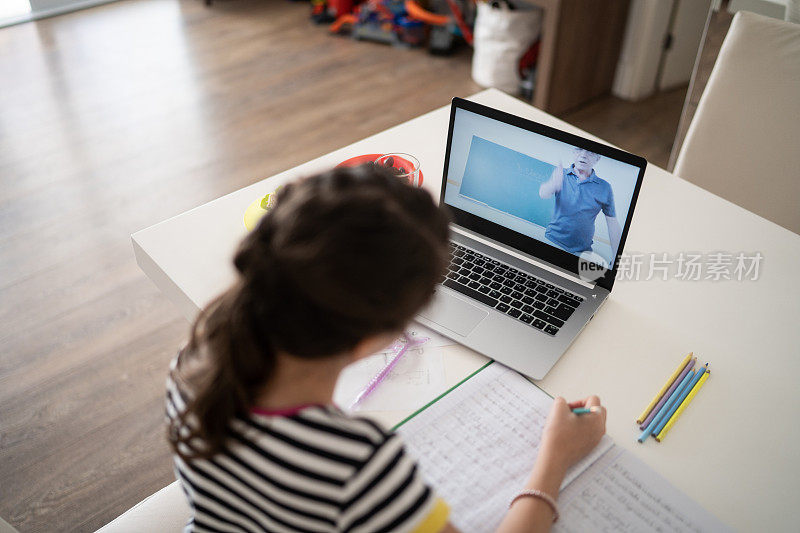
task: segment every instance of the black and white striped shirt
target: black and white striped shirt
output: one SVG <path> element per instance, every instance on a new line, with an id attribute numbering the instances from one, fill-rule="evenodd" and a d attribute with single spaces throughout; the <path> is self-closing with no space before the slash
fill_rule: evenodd
<path id="1" fill-rule="evenodd" d="M 333 531 L 371 532 L 384 531 L 418 531 L 419 526 L 431 522 L 431 516 L 438 514 L 446 519 L 447 509 L 423 480 L 414 461 L 405 452 L 399 436 L 386 433 L 370 420 L 349 417 L 333 406 L 307 406 L 282 415 L 253 412 L 247 417 L 234 420 L 225 450 L 208 460 L 196 459 L 186 462 L 175 454 L 174 467 L 194 514 L 185 527 L 186 532 L 219 531 L 229 532 L 276 531 L 328 532 Z M 167 418 L 172 419 L 185 409 L 184 400 L 172 378 L 167 381 Z"/>

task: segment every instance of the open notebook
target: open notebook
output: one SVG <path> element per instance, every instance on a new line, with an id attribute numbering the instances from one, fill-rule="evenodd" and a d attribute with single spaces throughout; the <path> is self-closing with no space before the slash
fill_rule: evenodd
<path id="1" fill-rule="evenodd" d="M 452 509 L 451 520 L 458 529 L 465 532 L 493 531 L 503 518 L 510 500 L 523 486 L 534 464 L 544 425 L 552 400 L 547 394 L 517 373 L 497 363 L 491 363 L 461 384 L 421 410 L 398 426 L 410 454 L 416 458 L 425 477 Z M 693 532 L 730 530 L 714 517 L 631 454 L 614 444 L 610 437 L 605 436 L 596 448 L 583 460 L 568 471 L 559 498 L 561 517 L 553 531 L 682 531 Z"/>

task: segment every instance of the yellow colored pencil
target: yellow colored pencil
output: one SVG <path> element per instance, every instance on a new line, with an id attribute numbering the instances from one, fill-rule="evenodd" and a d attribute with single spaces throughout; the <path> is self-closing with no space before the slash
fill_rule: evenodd
<path id="1" fill-rule="evenodd" d="M 682 361 L 663 387 L 656 395 L 640 416 L 636 421 L 637 424 L 641 424 L 646 419 L 650 412 L 669 388 L 681 372 L 692 356 L 694 352 L 690 352 Z"/>
<path id="2" fill-rule="evenodd" d="M 681 404 L 678 409 L 669 420 L 660 433 L 656 437 L 657 442 L 661 442 L 671 428 L 708 378 L 710 374 L 710 371 L 706 371 L 705 373 L 691 391 Z"/>

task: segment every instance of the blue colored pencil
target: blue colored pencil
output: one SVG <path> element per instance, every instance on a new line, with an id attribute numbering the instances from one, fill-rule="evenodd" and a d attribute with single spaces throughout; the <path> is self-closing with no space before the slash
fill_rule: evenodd
<path id="1" fill-rule="evenodd" d="M 686 398 L 697 383 L 702 377 L 704 373 L 708 371 L 708 362 L 705 366 L 699 369 L 694 377 L 689 384 L 683 391 L 677 401 L 673 405 L 666 415 L 656 427 L 652 433 L 657 436 L 669 420 Z"/>
<path id="2" fill-rule="evenodd" d="M 685 376 L 679 386 L 646 428 L 637 440 L 641 443 L 652 433 L 656 425 L 660 423 L 668 411 L 673 406 L 680 395 L 689 383 L 695 377 L 696 372 L 692 370 Z"/>

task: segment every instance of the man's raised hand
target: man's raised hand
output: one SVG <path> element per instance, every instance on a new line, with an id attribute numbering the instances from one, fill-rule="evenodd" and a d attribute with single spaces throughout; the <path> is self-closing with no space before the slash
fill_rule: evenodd
<path id="1" fill-rule="evenodd" d="M 539 190 L 540 197 L 544 199 L 551 198 L 555 193 L 560 192 L 563 184 L 563 165 L 560 160 L 559 163 L 552 173 L 550 179 L 542 183 Z"/>
<path id="2" fill-rule="evenodd" d="M 553 191 L 558 193 L 562 189 L 563 181 L 563 173 L 564 171 L 563 164 L 560 160 L 559 163 L 553 172 L 551 179 L 553 183 Z"/>

